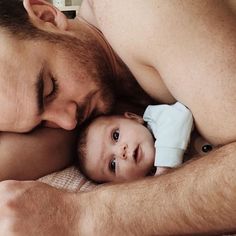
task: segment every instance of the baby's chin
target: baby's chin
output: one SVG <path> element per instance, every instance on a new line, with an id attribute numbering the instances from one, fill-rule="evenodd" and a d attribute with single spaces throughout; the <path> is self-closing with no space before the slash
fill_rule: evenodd
<path id="1" fill-rule="evenodd" d="M 157 167 L 153 166 L 152 167 L 146 175 L 147 176 L 154 176 L 156 172 L 156 168 Z"/>

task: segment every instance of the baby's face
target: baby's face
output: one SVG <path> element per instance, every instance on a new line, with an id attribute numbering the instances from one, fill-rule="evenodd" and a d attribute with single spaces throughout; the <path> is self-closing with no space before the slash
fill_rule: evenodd
<path id="1" fill-rule="evenodd" d="M 114 116 L 110 117 L 100 117 L 93 123 L 91 125 L 88 131 L 87 140 L 87 152 L 85 164 L 85 167 L 89 176 L 96 181 L 103 182 L 133 180 L 147 175 L 153 167 L 155 151 L 153 138 L 149 130 L 136 120 L 123 117 Z"/>

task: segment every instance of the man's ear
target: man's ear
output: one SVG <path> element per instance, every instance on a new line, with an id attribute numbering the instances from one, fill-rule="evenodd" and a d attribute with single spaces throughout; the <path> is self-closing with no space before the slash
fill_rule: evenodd
<path id="1" fill-rule="evenodd" d="M 64 31 L 67 30 L 68 25 L 68 21 L 65 15 L 58 9 L 51 4 L 47 2 L 44 0 L 23 0 L 23 5 L 32 21 L 34 23 L 40 28 L 40 26 L 51 24 L 55 29 L 55 26 L 59 29 Z"/>
<path id="2" fill-rule="evenodd" d="M 142 117 L 134 113 L 130 112 L 126 112 L 125 111 L 124 116 L 129 119 L 136 120 L 138 123 L 143 124 L 144 124 L 144 121 Z"/>

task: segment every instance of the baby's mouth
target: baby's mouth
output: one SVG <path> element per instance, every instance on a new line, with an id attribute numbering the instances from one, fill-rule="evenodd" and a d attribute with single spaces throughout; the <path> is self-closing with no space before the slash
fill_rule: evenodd
<path id="1" fill-rule="evenodd" d="M 133 153 L 133 157 L 136 164 L 140 162 L 141 158 L 141 149 L 139 145 L 138 145 L 134 151 Z"/>

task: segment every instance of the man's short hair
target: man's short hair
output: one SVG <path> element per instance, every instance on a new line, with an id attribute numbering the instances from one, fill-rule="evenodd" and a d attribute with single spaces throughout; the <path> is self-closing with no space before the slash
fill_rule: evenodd
<path id="1" fill-rule="evenodd" d="M 27 11 L 24 7 L 23 2 L 22 0 L 0 0 L 0 30 L 2 30 L 9 35 L 15 37 L 20 40 L 31 40 L 38 39 L 42 40 L 43 39 L 50 42 L 55 43 L 60 43 L 66 40 L 62 39 L 64 38 L 56 34 L 45 31 L 42 30 L 38 28 L 32 23 Z"/>
<path id="2" fill-rule="evenodd" d="M 28 14 L 23 5 L 23 1 L 21 0 L 1 0 L 0 3 L 0 28 L 5 30 L 5 31 L 11 35 L 13 35 L 21 39 L 27 39 L 40 37 L 38 36 L 41 35 L 41 31 L 32 24 L 28 15 Z"/>

